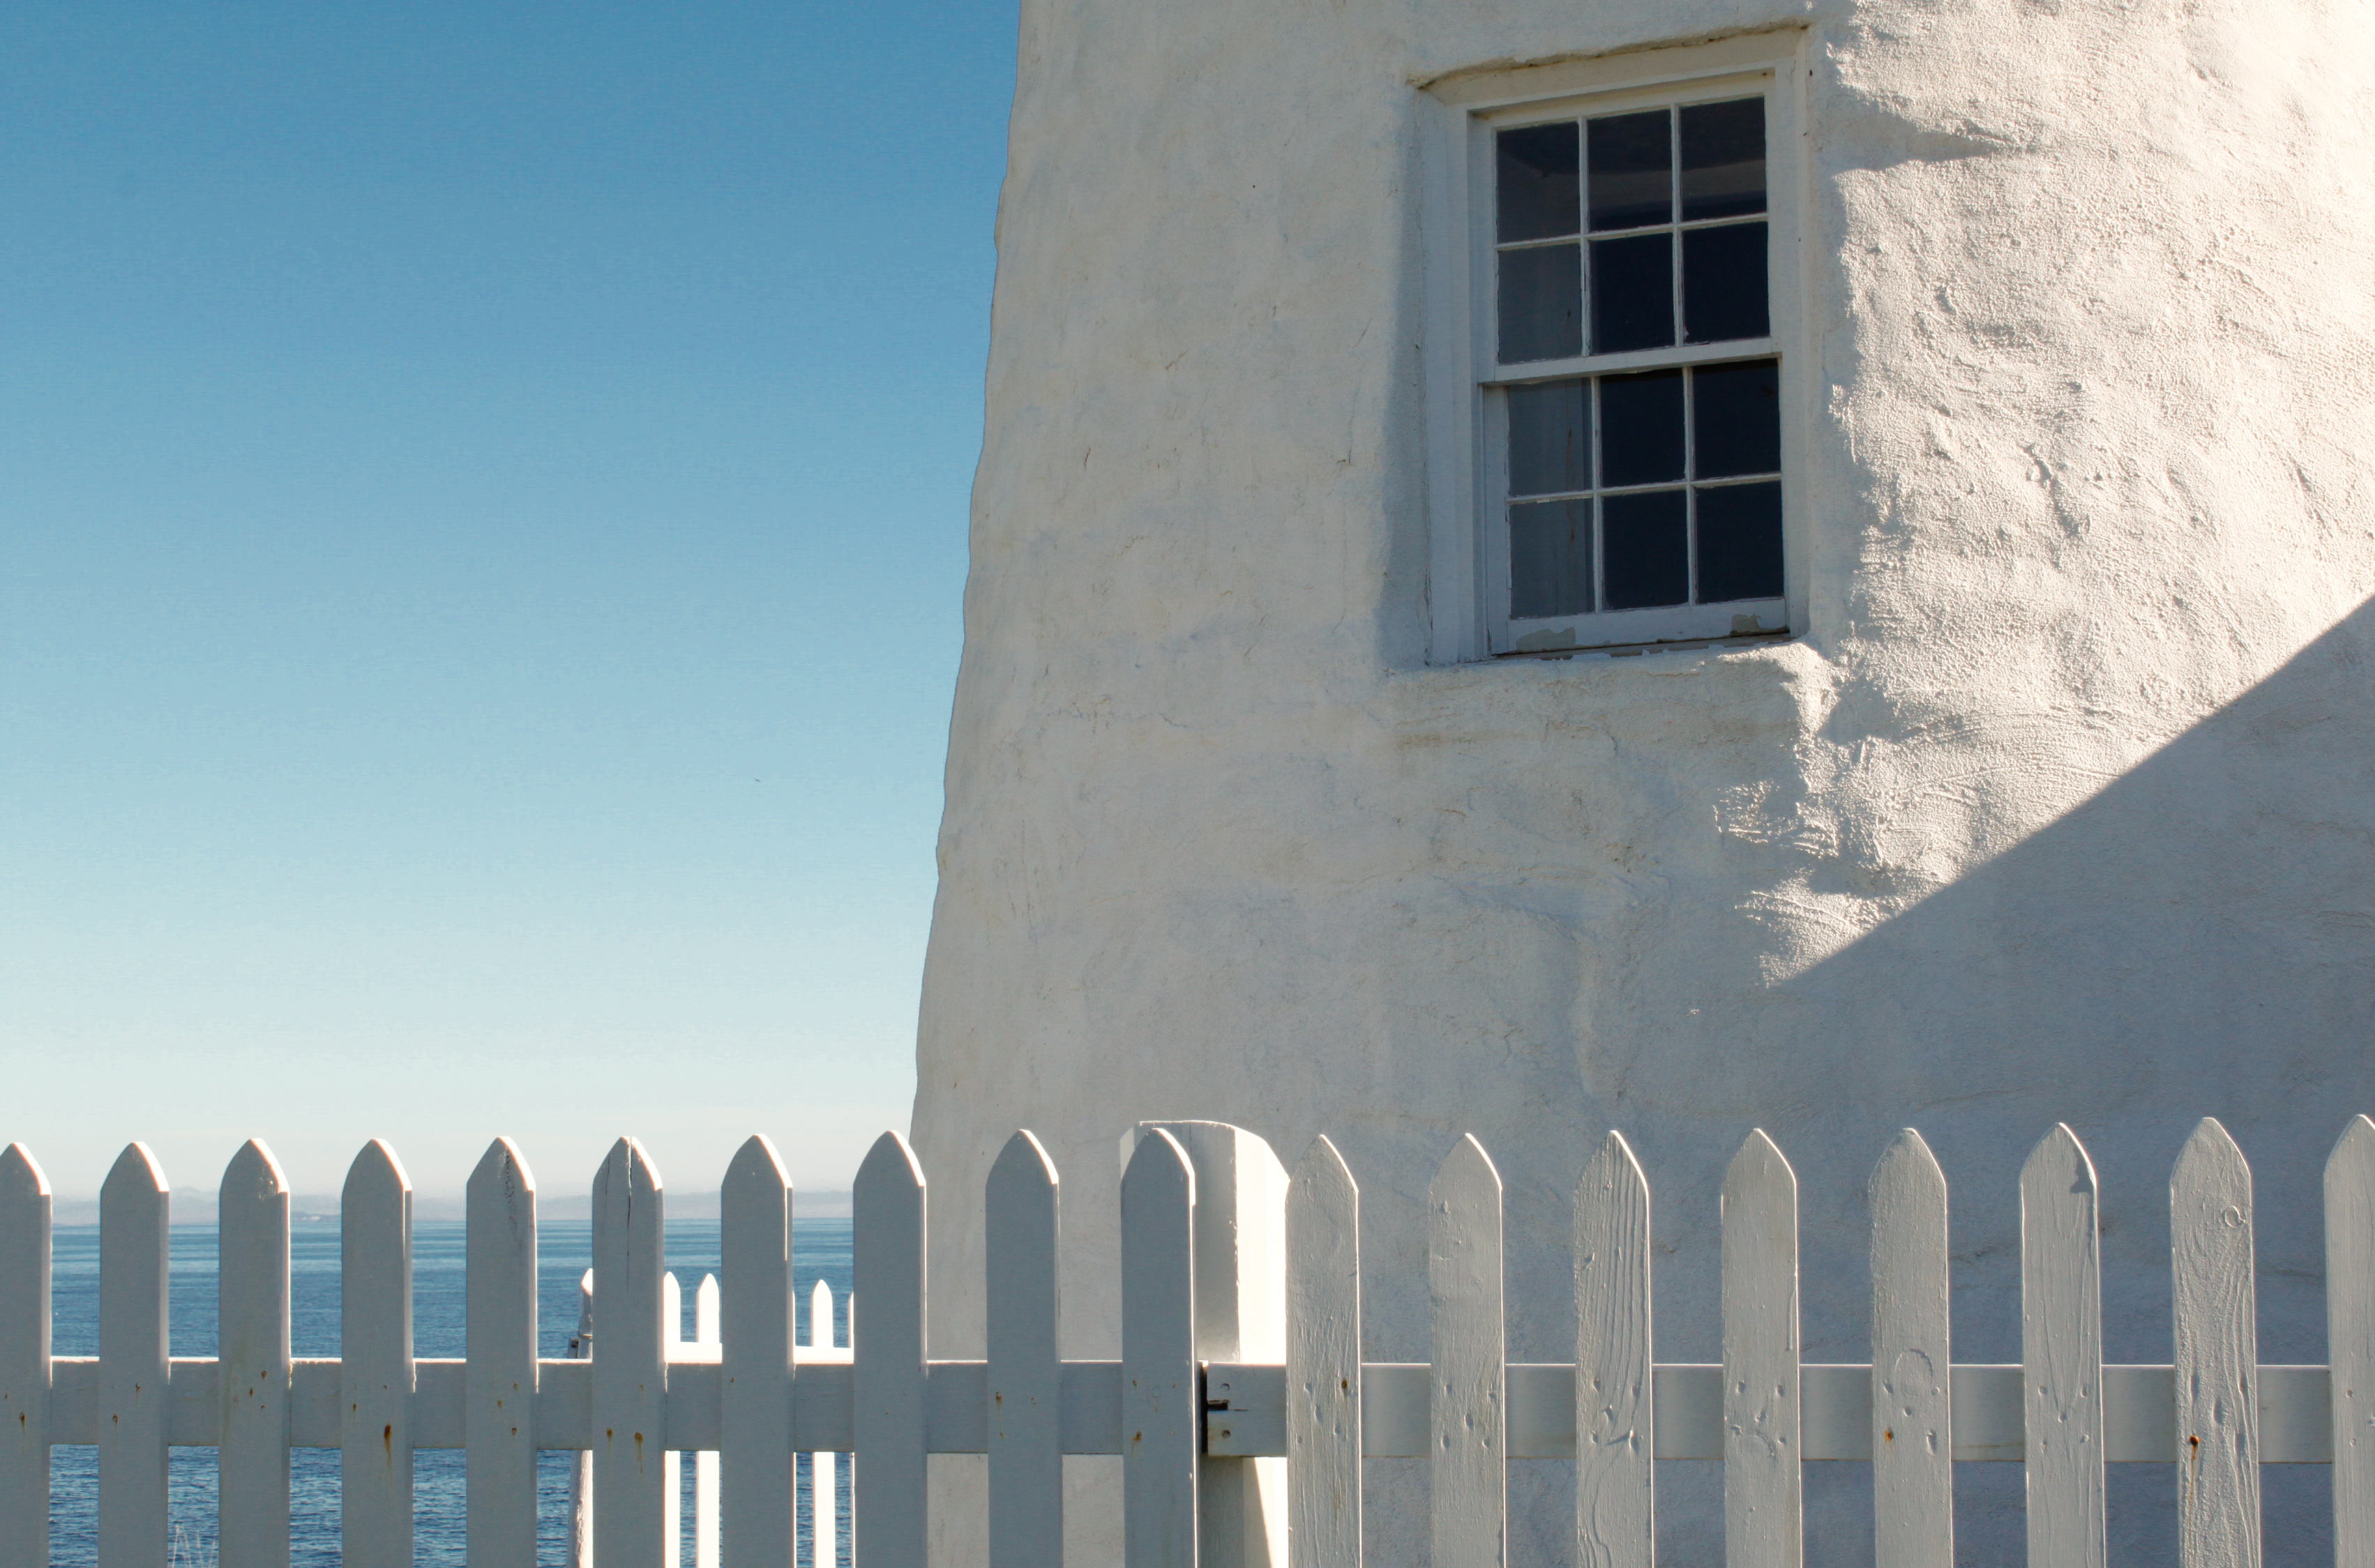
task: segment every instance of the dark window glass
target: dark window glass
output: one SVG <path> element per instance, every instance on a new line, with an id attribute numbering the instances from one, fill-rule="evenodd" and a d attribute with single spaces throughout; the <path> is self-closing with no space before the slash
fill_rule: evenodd
<path id="1" fill-rule="evenodd" d="M 1577 245 L 1556 245 L 1499 253 L 1499 359 L 1504 364 L 1572 357 L 1582 352 L 1580 251 Z"/>
<path id="2" fill-rule="evenodd" d="M 1766 225 L 1759 222 L 1689 230 L 1684 232 L 1684 306 L 1686 341 L 1701 343 L 1765 336 L 1770 332 L 1767 289 Z"/>
<path id="3" fill-rule="evenodd" d="M 1780 468 L 1778 405 L 1778 363 L 1771 360 L 1741 364 L 1701 368 L 1693 371 L 1693 419 L 1696 478 L 1778 472 Z"/>
<path id="4" fill-rule="evenodd" d="M 1510 614 L 1515 619 L 1588 614 L 1593 609 L 1589 500 L 1518 504 L 1509 508 L 1510 560 Z"/>
<path id="5" fill-rule="evenodd" d="M 1609 376 L 1600 379 L 1601 485 L 1613 487 L 1680 480 L 1684 477 L 1684 404 L 1683 371 L 1665 369 L 1636 375 Z"/>
<path id="6" fill-rule="evenodd" d="M 1607 607 L 1613 610 L 1684 604 L 1690 597 L 1685 492 L 1679 489 L 1607 496 L 1601 499 Z"/>
<path id="7" fill-rule="evenodd" d="M 1696 493 L 1700 603 L 1716 603 L 1755 598 L 1778 598 L 1783 591 L 1781 487 L 1777 481 L 1702 489 Z M 1612 541 L 1611 586 L 1614 586 L 1614 566 Z"/>
<path id="8" fill-rule="evenodd" d="M 1573 122 L 1503 131 L 1496 137 L 1497 187 L 1497 238 L 1504 242 L 1571 235 L 1579 231 L 1578 127 Z"/>
<path id="9" fill-rule="evenodd" d="M 1672 159 L 1668 110 L 1660 110 L 1589 121 L 1588 143 L 1590 228 L 1595 231 L 1672 222 Z"/>
<path id="10" fill-rule="evenodd" d="M 1591 303 L 1593 352 L 1607 353 L 1671 346 L 1674 341 L 1671 233 L 1659 233 L 1591 243 Z"/>
<path id="11" fill-rule="evenodd" d="M 1511 388 L 1507 393 L 1509 493 L 1514 496 L 1557 494 L 1590 489 L 1586 383 L 1579 380 Z"/>
<path id="12" fill-rule="evenodd" d="M 1685 221 L 1760 213 L 1766 210 L 1765 129 L 1763 100 L 1749 99 L 1719 103 L 1686 106 L 1679 111 L 1683 217 Z"/>

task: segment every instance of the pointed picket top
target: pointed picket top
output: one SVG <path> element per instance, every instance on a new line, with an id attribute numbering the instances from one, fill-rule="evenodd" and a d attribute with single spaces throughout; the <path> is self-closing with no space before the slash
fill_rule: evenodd
<path id="1" fill-rule="evenodd" d="M 26 1197 L 51 1197 L 53 1194 L 44 1172 L 27 1146 L 21 1142 L 12 1142 L 0 1155 L 0 1203 Z"/>
<path id="2" fill-rule="evenodd" d="M 792 1184 L 776 1149 L 764 1134 L 753 1134 L 744 1141 L 729 1162 L 723 1184 L 728 1190 L 754 1186 L 771 1199 L 776 1193 L 788 1191 Z"/>
<path id="3" fill-rule="evenodd" d="M 170 1185 L 152 1151 L 143 1143 L 136 1141 L 125 1146 L 101 1186 L 102 1215 L 106 1204 L 151 1196 L 161 1197 L 170 1196 Z"/>
<path id="4" fill-rule="evenodd" d="M 2179 1484 L 2180 1562 L 2188 1568 L 2259 1568 L 2261 1553 L 2257 1352 L 2251 1173 L 2240 1149 L 2215 1118 L 2204 1118 L 2190 1137 L 2175 1165 L 2170 1183 L 2175 1417 L 2180 1446 Z"/>
<path id="5" fill-rule="evenodd" d="M 1942 1169 L 1920 1132 L 1906 1127 L 1889 1144 L 1870 1178 L 1873 1379 L 1872 1435 L 1874 1468 L 1876 1568 L 1953 1568 L 1950 1313 L 1947 1186 Z"/>
<path id="6" fill-rule="evenodd" d="M 500 1136 L 491 1141 L 466 1183 L 466 1210 L 472 1215 L 483 1214 L 490 1222 L 501 1219 L 514 1232 L 532 1224 L 538 1185 L 523 1152 L 511 1138 Z"/>
<path id="7" fill-rule="evenodd" d="M 52 1192 L 42 1170 L 23 1143 L 13 1143 L 0 1152 L 0 1280 L 6 1283 L 0 1290 L 0 1564 L 42 1564 L 49 1561 L 51 1468 L 48 1438 L 52 1373 Z"/>
<path id="8" fill-rule="evenodd" d="M 2098 1184 L 2091 1161 L 2071 1127 L 2058 1123 L 2035 1148 L 2020 1175 L 2026 1523 L 2030 1562 L 2045 1568 L 2103 1568 L 2109 1558 L 2103 1421 Z"/>
<path id="9" fill-rule="evenodd" d="M 879 1137 L 861 1163 L 853 1184 L 853 1208 L 860 1190 L 879 1196 L 909 1190 L 921 1192 L 927 1185 L 920 1164 L 904 1137 L 894 1130 L 887 1130 Z"/>
<path id="10" fill-rule="evenodd" d="M 1577 1316 L 1576 1407 L 1578 1470 L 1575 1525 L 1578 1562 L 1599 1568 L 1650 1568 L 1654 1554 L 1654 1430 L 1650 1271 L 1650 1193 L 1638 1162 L 1622 1134 L 1611 1129 L 1578 1181 L 1574 1202 L 1574 1285 Z"/>
<path id="11" fill-rule="evenodd" d="M 227 1165 L 219 1192 L 219 1201 L 250 1200 L 286 1197 L 289 1191 L 285 1175 L 275 1156 L 260 1139 L 251 1138 L 242 1146 Z"/>
<path id="12" fill-rule="evenodd" d="M 1727 1169 L 1720 1195 L 1720 1230 L 1725 1464 L 1726 1563 L 1733 1568 L 1797 1568 L 1803 1552 L 1797 1185 L 1793 1171 L 1766 1133 L 1753 1129 Z"/>
<path id="13" fill-rule="evenodd" d="M 809 1348 L 815 1350 L 830 1350 L 836 1346 L 836 1331 L 834 1324 L 834 1303 L 831 1287 L 825 1279 L 818 1279 L 810 1293 L 810 1316 Z"/>
<path id="14" fill-rule="evenodd" d="M 988 1182 L 991 1186 L 1001 1188 L 1017 1184 L 1028 1190 L 1058 1188 L 1061 1182 L 1055 1165 L 1035 1134 L 1027 1129 L 1018 1129 L 1004 1144 L 989 1173 Z"/>
<path id="15" fill-rule="evenodd" d="M 1286 1208 L 1288 1504 L 1290 1568 L 1359 1568 L 1363 1553 L 1362 1383 L 1361 1350 L 1362 1314 L 1358 1186 L 1331 1140 L 1317 1136 L 1290 1177 Z"/>
<path id="16" fill-rule="evenodd" d="M 342 1201 L 366 1200 L 391 1195 L 409 1195 L 413 1189 L 407 1172 L 392 1146 L 384 1139 L 373 1138 L 365 1144 L 352 1161 L 342 1192 Z"/>
<path id="17" fill-rule="evenodd" d="M 2351 1118 L 2331 1154 L 2323 1174 L 2333 1452 L 2332 1483 L 2336 1568 L 2375 1568 L 2375 1121 L 2363 1114 Z"/>
<path id="18" fill-rule="evenodd" d="M 594 1179 L 594 1202 L 597 1224 L 606 1220 L 623 1228 L 644 1217 L 664 1194 L 664 1181 L 644 1148 L 634 1138 L 622 1136 L 614 1142 Z"/>

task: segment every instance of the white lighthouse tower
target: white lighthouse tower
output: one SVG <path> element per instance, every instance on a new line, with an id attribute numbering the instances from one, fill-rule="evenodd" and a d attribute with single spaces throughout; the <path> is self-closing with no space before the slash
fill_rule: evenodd
<path id="1" fill-rule="evenodd" d="M 1658 1191 L 1661 1360 L 1714 1360 L 1714 1197 L 1722 1163 L 1753 1125 L 1780 1144 L 1805 1194 L 1807 1356 L 1855 1361 L 1863 1313 L 1862 1183 L 1893 1130 L 1918 1122 L 1954 1183 L 1956 1268 L 1993 1303 L 1956 1322 L 1957 1359 L 2018 1360 L 2010 1290 L 2017 1160 L 2052 1122 L 2070 1122 L 2104 1171 L 2106 1279 L 2165 1278 L 2166 1171 L 2197 1117 L 2220 1116 L 2260 1173 L 2263 1360 L 2320 1361 L 2316 1173 L 2343 1119 L 2375 1093 L 2375 30 L 2364 7 L 2286 0 L 2137 6 L 2105 0 L 1025 0 L 938 903 L 925 984 L 915 1136 L 938 1187 L 972 1194 L 1012 1128 L 1036 1130 L 1065 1180 L 1065 1353 L 1116 1355 L 1115 1138 L 1140 1118 L 1205 1118 L 1255 1130 L 1289 1161 L 1325 1130 L 1364 1185 L 1375 1360 L 1420 1354 L 1425 1181 L 1458 1134 L 1475 1132 L 1507 1183 L 1511 1298 L 1556 1299 L 1575 1178 L 1607 1127 L 1626 1132 Z M 934 1353 L 979 1353 L 978 1215 L 935 1213 Z M 2166 1300 L 2130 1283 L 2106 1301 L 2114 1359 L 2168 1361 Z M 1079 1461 L 1074 1564 L 1112 1560 L 1096 1461 Z M 1556 1359 L 1565 1322 L 1516 1320 L 1511 1359 Z M 2018 1476 L 1972 1481 L 2017 1519 Z M 1398 1481 L 1380 1475 L 1377 1528 L 1391 1539 Z"/>

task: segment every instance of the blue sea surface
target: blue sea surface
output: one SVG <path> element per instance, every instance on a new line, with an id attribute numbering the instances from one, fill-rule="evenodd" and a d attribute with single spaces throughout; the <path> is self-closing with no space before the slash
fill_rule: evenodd
<path id="1" fill-rule="evenodd" d="M 456 1359 L 465 1353 L 465 1227 L 461 1221 L 419 1221 L 414 1234 L 415 1355 Z M 298 1357 L 337 1357 L 340 1333 L 339 1229 L 336 1222 L 299 1222 L 291 1234 L 291 1351 Z M 175 1357 L 208 1357 L 218 1351 L 218 1249 L 213 1226 L 175 1226 L 171 1232 L 171 1349 Z M 99 1231 L 94 1225 L 60 1225 L 53 1233 L 53 1355 L 98 1354 Z M 538 1226 L 539 1346 L 543 1357 L 564 1359 L 578 1321 L 580 1279 L 591 1262 L 590 1222 L 546 1220 Z M 415 1562 L 460 1567 L 465 1562 L 464 1456 L 461 1450 L 421 1450 L 415 1453 Z M 327 1568 L 340 1562 L 339 1456 L 336 1449 L 297 1448 L 292 1453 L 292 1568 Z M 173 1568 L 210 1568 L 216 1560 L 217 1460 L 212 1448 L 174 1448 L 170 1475 Z M 62 1445 L 52 1450 L 53 1562 L 65 1568 L 94 1564 L 98 1453 L 89 1446 Z M 818 1279 L 831 1285 L 836 1305 L 835 1342 L 845 1343 L 852 1263 L 850 1221 L 845 1218 L 802 1218 L 795 1222 L 794 1283 L 799 1339 L 809 1339 L 809 1296 Z M 695 1291 L 703 1274 L 720 1272 L 718 1221 L 688 1219 L 668 1224 L 667 1263 L 682 1285 L 686 1338 L 691 1338 Z M 539 1461 L 539 1563 L 566 1568 L 571 1455 L 547 1451 Z M 682 1562 L 692 1562 L 691 1464 L 686 1464 Z M 799 1518 L 802 1563 L 809 1562 L 809 1520 L 804 1504 Z M 833 1558 L 849 1562 L 845 1539 Z M 799 1459 L 803 1497 L 809 1461 Z M 838 1467 L 845 1496 L 849 1467 Z"/>

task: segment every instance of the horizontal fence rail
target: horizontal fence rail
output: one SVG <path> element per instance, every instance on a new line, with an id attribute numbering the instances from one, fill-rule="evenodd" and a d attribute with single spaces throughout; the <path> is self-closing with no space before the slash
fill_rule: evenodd
<path id="1" fill-rule="evenodd" d="M 699 1283 L 694 1337 L 684 1338 L 679 1282 L 663 1269 L 663 1185 L 640 1146 L 621 1138 L 596 1180 L 594 1256 L 570 1358 L 536 1357 L 535 1185 L 517 1149 L 500 1139 L 470 1179 L 467 1359 L 411 1355 L 409 1179 L 387 1145 L 367 1146 L 345 1188 L 343 1356 L 290 1357 L 287 1182 L 262 1144 L 241 1149 L 222 1184 L 220 1357 L 171 1358 L 164 1324 L 168 1184 L 146 1148 L 128 1148 L 101 1189 L 100 1356 L 50 1354 L 50 1187 L 22 1144 L 0 1152 L 0 1568 L 48 1562 L 50 1448 L 100 1448 L 100 1568 L 155 1568 L 166 1562 L 166 1450 L 219 1450 L 221 1564 L 288 1562 L 289 1449 L 341 1449 L 349 1562 L 410 1562 L 412 1452 L 465 1449 L 472 1563 L 535 1562 L 536 1450 L 577 1451 L 575 1563 L 643 1568 L 679 1561 L 679 1454 L 695 1453 L 695 1568 L 835 1562 L 838 1455 L 858 1461 L 848 1525 L 864 1568 L 922 1568 L 928 1454 L 989 1455 L 992 1568 L 1060 1562 L 1063 1455 L 1121 1456 L 1129 1567 L 1265 1560 L 1304 1568 L 1360 1568 L 1362 1458 L 1429 1459 L 1438 1563 L 1507 1562 L 1507 1463 L 1563 1460 L 1577 1467 L 1574 1562 L 1648 1568 L 1656 1538 L 1653 1459 L 1722 1462 L 1727 1563 L 1801 1563 L 1800 1466 L 1870 1461 L 1879 1562 L 1896 1568 L 1952 1564 L 1954 1462 L 2023 1463 L 2032 1564 L 2103 1564 L 2106 1463 L 2180 1461 L 2176 1505 L 2185 1568 L 2258 1562 L 2260 1465 L 2331 1464 L 2338 1568 L 2375 1568 L 2375 1121 L 2354 1117 L 2329 1161 L 2324 1189 L 2331 1367 L 2257 1362 L 2251 1172 L 2223 1127 L 2204 1120 L 2171 1176 L 2173 1362 L 2108 1366 L 2102 1360 L 2094 1167 L 2066 1126 L 2041 1140 L 2021 1177 L 2023 1362 L 1956 1364 L 1948 1339 L 1946 1183 L 1925 1143 L 1908 1130 L 1873 1173 L 1873 1363 L 1800 1361 L 1796 1175 L 1761 1132 L 1736 1157 L 1721 1189 L 1723 1362 L 1657 1363 L 1652 1355 L 1648 1186 L 1624 1139 L 1613 1132 L 1585 1172 L 1575 1203 L 1576 1359 L 1507 1362 L 1500 1178 L 1474 1138 L 1453 1149 L 1429 1196 L 1430 1362 L 1362 1362 L 1359 1187 L 1325 1138 L 1288 1173 L 1254 1135 L 1215 1124 L 1142 1124 L 1124 1141 L 1122 1360 L 1062 1360 L 1057 1352 L 1059 1178 L 1036 1138 L 1020 1132 L 988 1178 L 987 1357 L 933 1360 L 925 1338 L 925 1175 L 903 1138 L 885 1133 L 853 1191 L 857 1278 L 848 1345 L 833 1345 L 832 1294 L 819 1282 L 807 1345 L 792 1335 L 790 1184 L 763 1138 L 738 1155 L 722 1193 L 723 1275 Z M 811 1455 L 812 1539 L 794 1542 L 797 1455 Z"/>

